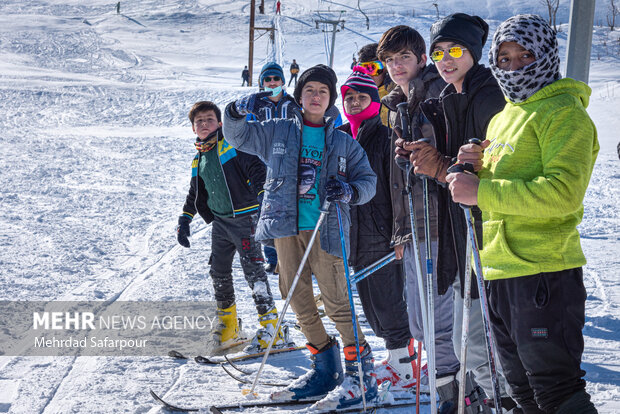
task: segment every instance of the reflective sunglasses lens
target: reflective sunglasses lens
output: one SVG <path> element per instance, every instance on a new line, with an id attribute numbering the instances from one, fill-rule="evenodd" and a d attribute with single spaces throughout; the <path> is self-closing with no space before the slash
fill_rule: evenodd
<path id="1" fill-rule="evenodd" d="M 460 58 L 463 54 L 463 49 L 459 47 L 451 47 L 448 52 L 451 57 L 456 58 Z"/>
<path id="2" fill-rule="evenodd" d="M 444 56 L 444 51 L 442 50 L 436 50 L 431 53 L 431 58 L 434 62 L 438 62 L 442 60 Z"/>
<path id="3" fill-rule="evenodd" d="M 268 82 L 275 81 L 279 81 L 282 79 L 278 76 L 269 76 L 264 78 L 264 81 Z"/>

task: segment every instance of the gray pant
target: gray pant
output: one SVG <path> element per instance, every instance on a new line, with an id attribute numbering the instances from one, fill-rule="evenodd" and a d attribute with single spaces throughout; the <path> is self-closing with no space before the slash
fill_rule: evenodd
<path id="1" fill-rule="evenodd" d="M 455 354 L 452 339 L 453 317 L 453 295 L 451 286 L 444 295 L 437 295 L 437 286 L 435 283 L 434 291 L 435 350 L 435 357 L 437 376 L 439 378 L 457 373 L 459 369 L 459 362 Z M 415 339 L 424 341 L 422 315 L 419 300 L 418 286 L 414 252 L 412 242 L 405 245 L 403 260 L 406 276 L 406 292 L 409 321 L 411 333 Z M 425 246 L 420 245 L 420 258 L 424 261 L 426 251 Z M 437 242 L 432 242 L 433 257 L 436 258 L 437 248 Z M 426 293 L 426 275 L 423 270 L 427 267 L 422 265 L 424 284 Z M 434 258 L 433 263 L 434 271 L 436 271 L 436 261 Z"/>
<path id="2" fill-rule="evenodd" d="M 235 297 L 232 273 L 232 265 L 235 253 L 238 253 L 245 278 L 252 291 L 252 295 L 258 314 L 265 314 L 274 304 L 273 299 L 267 276 L 264 269 L 264 261 L 260 243 L 256 242 L 254 236 L 256 221 L 255 215 L 246 215 L 241 217 L 229 218 L 216 216 L 212 223 L 211 255 L 209 260 L 211 276 L 218 308 L 226 309 L 235 303 Z"/>
<path id="3" fill-rule="evenodd" d="M 486 341 L 481 310 L 480 299 L 472 299 L 470 313 L 469 328 L 467 346 L 466 370 L 473 373 L 476 383 L 481 386 L 489 398 L 493 398 L 493 390 L 491 374 L 489 364 Z M 460 278 L 458 276 L 452 286 L 454 294 L 454 314 L 453 335 L 454 351 L 460 359 L 461 352 L 462 323 L 463 317 L 463 299 L 460 294 L 461 287 Z M 496 364 L 501 396 L 507 398 L 506 383 L 500 364 L 498 356 L 496 354 Z M 472 286 L 476 283 L 476 279 L 472 277 Z"/>

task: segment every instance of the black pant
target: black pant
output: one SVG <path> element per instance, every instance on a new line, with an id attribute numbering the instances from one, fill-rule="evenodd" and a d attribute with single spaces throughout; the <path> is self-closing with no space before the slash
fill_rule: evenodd
<path id="1" fill-rule="evenodd" d="M 581 267 L 563 271 L 489 281 L 489 307 L 491 323 L 497 346 L 497 351 L 506 379 L 512 389 L 512 395 L 527 413 L 555 413 L 560 405 L 577 393 L 585 392 L 585 372 L 580 367 L 584 344 L 582 330 L 584 325 L 586 294 Z M 591 407 L 591 412 L 597 412 Z"/>
<path id="2" fill-rule="evenodd" d="M 296 72 L 295 74 L 291 74 L 291 77 L 289 81 L 288 85 L 289 87 L 294 78 L 295 82 L 295 86 L 296 86 L 298 74 Z"/>
<path id="3" fill-rule="evenodd" d="M 408 321 L 407 306 L 404 296 L 405 273 L 400 262 L 392 262 L 364 279 L 357 284 L 357 289 L 366 318 L 374 332 L 377 336 L 385 340 L 387 349 L 396 349 L 406 347 L 411 337 Z M 364 268 L 357 266 L 353 268 L 356 272 Z"/>
<path id="4" fill-rule="evenodd" d="M 235 297 L 232 273 L 232 264 L 235 252 L 239 252 L 241 265 L 247 282 L 252 291 L 252 296 L 259 314 L 265 314 L 274 304 L 267 276 L 264 269 L 264 260 L 260 243 L 256 242 L 254 236 L 256 220 L 254 215 L 246 215 L 235 218 L 225 218 L 216 216 L 212 224 L 212 231 L 211 256 L 209 260 L 211 267 L 210 271 L 218 307 L 224 309 L 230 307 L 235 301 Z"/>

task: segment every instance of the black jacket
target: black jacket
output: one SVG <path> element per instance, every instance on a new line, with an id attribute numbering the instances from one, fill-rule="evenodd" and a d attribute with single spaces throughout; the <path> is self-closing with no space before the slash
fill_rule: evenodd
<path id="1" fill-rule="evenodd" d="M 401 125 L 400 115 L 397 111 L 397 104 L 408 101 L 408 111 L 412 133 L 415 138 L 426 137 L 433 140 L 433 132 L 429 123 L 424 121 L 419 105 L 426 99 L 439 96 L 446 84 L 438 73 L 434 65 L 427 65 L 409 84 L 409 97 L 406 97 L 400 86 L 396 87 L 380 101 L 390 110 L 389 121 L 392 127 Z M 412 231 L 410 223 L 406 172 L 400 168 L 393 159 L 397 134 L 393 132 L 391 138 L 391 148 L 392 160 L 390 164 L 390 178 L 393 216 L 392 245 L 401 245 L 412 241 Z M 421 180 L 416 178 L 414 182 L 413 195 L 419 202 L 414 202 L 418 233 L 422 243 L 424 232 L 424 219 L 422 205 L 422 187 Z M 431 195 L 431 223 L 435 223 L 436 198 Z M 432 231 L 430 239 L 436 239 L 436 235 Z M 430 192 L 434 193 L 434 188 L 430 188 Z M 433 224 L 431 228 L 437 228 Z"/>
<path id="2" fill-rule="evenodd" d="M 266 170 L 264 165 L 258 157 L 237 150 L 225 141 L 221 128 L 212 134 L 218 134 L 218 144 L 209 151 L 218 151 L 219 166 L 225 178 L 224 188 L 228 191 L 233 210 L 233 216 L 238 216 L 257 213 L 259 209 L 258 197 L 263 191 Z M 198 152 L 192 162 L 192 176 L 189 191 L 183 209 L 183 214 L 192 217 L 198 212 L 205 222 L 209 223 L 214 220 L 214 215 L 207 203 L 208 195 L 204 182 L 199 173 L 199 164 L 204 153 Z"/>
<path id="3" fill-rule="evenodd" d="M 420 105 L 423 113 L 431 123 L 435 137 L 445 137 L 445 139 L 437 139 L 437 149 L 444 155 L 456 157 L 461 146 L 467 143 L 470 138 L 485 138 L 488 125 L 493 116 L 503 109 L 506 102 L 500 88 L 490 70 L 482 65 L 476 65 L 468 71 L 464 79 L 462 93 L 457 93 L 453 85 L 448 85 L 442 92 L 438 99 L 428 99 Z M 437 279 L 439 294 L 444 293 L 453 282 L 457 271 L 461 279 L 461 296 L 463 292 L 463 273 L 465 265 L 467 228 L 463 211 L 452 199 L 448 187 L 438 187 L 438 231 L 439 237 Z M 481 211 L 475 206 L 473 213 L 476 223 L 479 245 L 481 247 Z M 472 283 L 472 297 L 478 297 L 476 285 Z"/>
<path id="4" fill-rule="evenodd" d="M 350 264 L 355 267 L 366 267 L 391 252 L 390 246 L 392 222 L 392 214 L 390 190 L 390 163 L 392 159 L 390 147 L 389 129 L 382 124 L 380 114 L 374 117 L 363 121 L 358 130 L 357 141 L 365 151 L 372 169 L 377 176 L 376 192 L 374 197 L 367 203 L 362 205 L 351 205 L 351 218 L 352 226 L 350 232 L 350 239 L 351 247 L 349 259 Z M 337 128 L 351 135 L 351 125 L 347 123 Z"/>

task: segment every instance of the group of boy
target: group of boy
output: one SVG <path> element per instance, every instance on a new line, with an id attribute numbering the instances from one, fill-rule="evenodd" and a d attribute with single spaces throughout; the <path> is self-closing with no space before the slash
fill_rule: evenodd
<path id="1" fill-rule="evenodd" d="M 337 410 L 372 400 L 379 394 L 379 384 L 386 383 L 393 389 L 411 390 L 422 385 L 416 379 L 421 371 L 413 341 L 426 342 L 425 333 L 434 338 L 434 360 L 440 414 L 455 413 L 459 404 L 457 376 L 465 295 L 467 228 L 462 208 L 452 199 L 448 167 L 466 157 L 459 151 L 472 137 L 484 141 L 490 120 L 505 107 L 504 95 L 491 70 L 478 63 L 488 36 L 488 25 L 480 17 L 457 13 L 436 22 L 430 30 L 430 49 L 420 34 L 410 26 L 395 26 L 384 33 L 379 43 L 367 45 L 358 52 L 359 61 L 340 89 L 347 124 L 342 125 L 331 115 L 338 94 L 336 73 L 324 64 L 311 67 L 300 75 L 292 97 L 285 92 L 283 69 L 275 63 L 265 64 L 258 79 L 263 92 L 246 96 L 226 105 L 223 127 L 219 109 L 210 102 L 198 102 L 190 112 L 198 152 L 192 165 L 192 183 L 178 227 L 178 241 L 188 248 L 189 224 L 196 212 L 213 225 L 210 263 L 220 323 L 215 333 L 223 346 L 240 342 L 230 264 L 236 249 L 255 301 L 261 326 L 253 345 L 261 349 L 273 338 L 276 347 L 288 345 L 286 333 L 276 329 L 277 315 L 257 241 L 275 247 L 277 265 L 280 293 L 286 298 L 295 279 L 297 268 L 305 254 L 309 259 L 300 275 L 290 303 L 306 340 L 313 366 L 307 373 L 270 397 L 276 400 L 317 400 L 314 409 Z M 554 390 L 544 391 L 558 398 L 540 397 L 535 385 L 511 391 L 500 368 L 492 374 L 477 289 L 473 289 L 466 366 L 492 403 L 495 376 L 504 413 L 575 412 L 564 406 L 566 398 L 584 391 L 585 383 L 576 381 L 569 394 Z M 359 325 L 353 325 L 344 272 L 344 258 L 357 272 L 393 251 L 397 260 L 356 284 L 362 307 L 373 332 L 385 341 L 388 357 L 377 364 Z M 421 298 L 426 292 L 418 257 L 427 257 L 426 246 L 431 246 L 434 313 L 434 333 L 429 333 Z M 313 275 L 320 290 L 326 314 L 335 324 L 344 350 L 344 371 L 337 339 L 325 330 L 314 298 Z M 406 102 L 409 131 L 405 131 L 397 105 Z M 481 222 L 480 210 L 473 208 L 477 225 Z M 588 405 L 585 412 L 597 412 Z"/>

